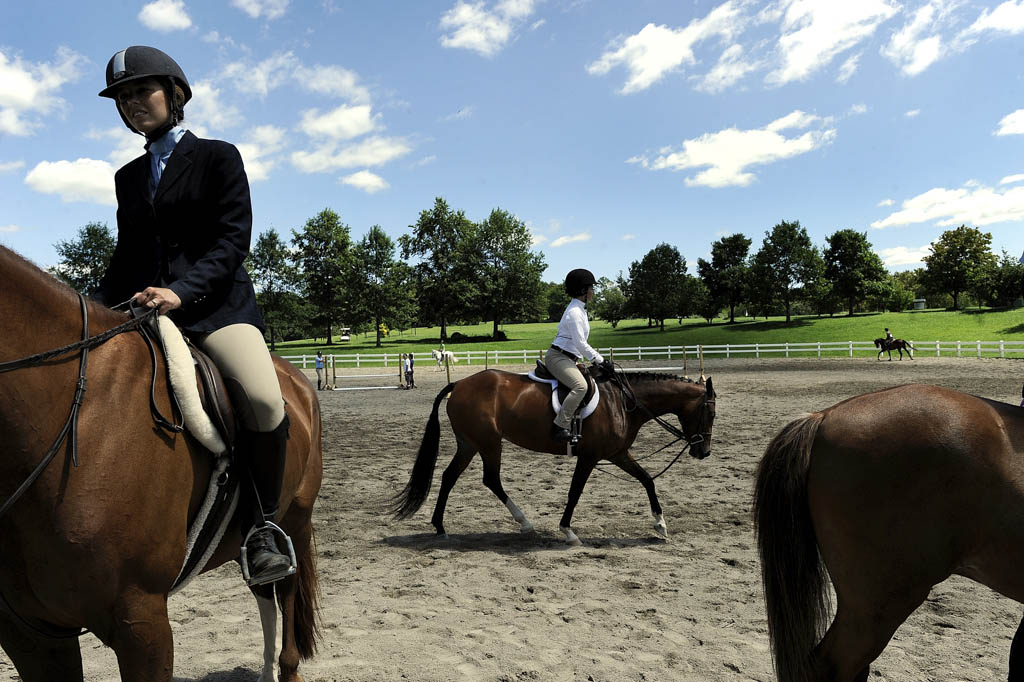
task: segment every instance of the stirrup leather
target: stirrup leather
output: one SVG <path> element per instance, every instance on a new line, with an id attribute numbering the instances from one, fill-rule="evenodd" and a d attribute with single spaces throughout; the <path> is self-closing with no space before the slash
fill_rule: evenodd
<path id="1" fill-rule="evenodd" d="M 266 521 L 262 524 L 254 525 L 246 535 L 240 549 L 240 559 L 242 575 L 247 586 L 272 583 L 296 573 L 297 561 L 292 540 L 279 526 L 272 522 Z M 255 533 L 266 528 L 279 535 L 285 542 L 290 565 L 287 569 L 264 577 L 257 582 L 250 574 L 248 562 L 248 543 Z"/>

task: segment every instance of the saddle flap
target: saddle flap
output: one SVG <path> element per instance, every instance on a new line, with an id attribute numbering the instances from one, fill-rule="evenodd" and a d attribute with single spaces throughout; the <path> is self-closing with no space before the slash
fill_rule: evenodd
<path id="1" fill-rule="evenodd" d="M 550 372 L 542 361 L 538 360 L 535 367 L 526 375 L 532 380 L 552 386 L 552 407 L 557 414 L 561 404 L 569 393 L 569 389 L 559 382 Z M 578 363 L 577 367 L 583 375 L 587 383 L 587 388 L 584 398 L 580 403 L 579 414 L 581 418 L 586 418 L 595 410 L 600 398 L 596 380 L 586 366 Z"/>
<path id="2" fill-rule="evenodd" d="M 228 393 L 219 370 L 208 356 L 190 343 L 189 347 L 196 370 L 196 382 L 199 390 L 202 407 L 209 416 L 231 451 L 236 438 L 235 417 Z"/>

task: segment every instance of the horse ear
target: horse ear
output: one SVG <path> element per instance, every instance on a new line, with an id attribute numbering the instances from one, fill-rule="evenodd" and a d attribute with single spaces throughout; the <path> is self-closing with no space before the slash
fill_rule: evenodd
<path id="1" fill-rule="evenodd" d="M 706 383 L 706 395 L 711 395 L 713 398 L 716 394 L 714 390 L 711 377 L 708 377 Z"/>

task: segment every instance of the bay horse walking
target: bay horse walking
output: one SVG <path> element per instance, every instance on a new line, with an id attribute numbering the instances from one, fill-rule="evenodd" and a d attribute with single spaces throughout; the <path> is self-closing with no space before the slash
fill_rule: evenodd
<path id="1" fill-rule="evenodd" d="M 890 343 L 883 338 L 876 338 L 874 341 L 875 348 L 880 348 L 877 357 L 879 361 L 883 352 L 888 352 L 889 357 L 889 361 L 892 361 L 891 350 L 897 350 L 901 362 L 904 350 L 912 361 L 913 359 L 912 352 L 914 349 L 908 341 L 901 339 L 893 339 Z"/>
<path id="2" fill-rule="evenodd" d="M 1024 409 L 930 385 L 907 385 L 855 397 L 791 422 L 770 443 L 757 471 L 754 511 L 770 636 L 778 682 L 810 681 L 861 682 L 868 680 L 869 664 L 881 653 L 898 627 L 927 597 L 931 588 L 953 574 L 964 575 L 1020 602 L 1024 596 Z M 1024 624 L 1010 647 L 1010 680 L 1024 680 Z M 831 609 L 827 581 L 830 576 L 837 598 L 836 614 L 825 632 Z M 890 418 L 897 409 L 902 417 L 897 423 Z"/>
<path id="3" fill-rule="evenodd" d="M 483 461 L 483 483 L 505 504 L 524 533 L 534 530 L 531 523 L 504 490 L 499 476 L 503 439 L 527 449 L 557 455 L 566 453 L 566 445 L 551 438 L 551 424 L 554 418 L 550 386 L 531 380 L 526 375 L 487 369 L 447 385 L 435 399 L 409 481 L 394 499 L 393 511 L 398 518 L 410 517 L 423 505 L 430 490 L 439 449 L 440 429 L 438 414 L 441 401 L 450 394 L 446 410 L 457 441 L 456 453 L 443 474 L 432 521 L 438 535 L 445 535 L 443 518 L 448 496 L 460 476 L 478 452 Z M 667 529 L 651 475 L 633 458 L 629 449 L 643 424 L 654 419 L 688 443 L 691 456 L 701 460 L 711 453 L 711 434 L 716 409 L 715 392 L 710 377 L 705 384 L 668 374 L 640 373 L 623 380 L 628 396 L 611 381 L 600 383 L 601 399 L 594 413 L 582 421 L 582 439 L 560 528 L 570 545 L 582 544 L 571 528 L 572 514 L 588 479 L 599 460 L 608 460 L 639 481 L 647 491 L 656 532 L 667 538 Z M 682 427 L 681 433 L 662 419 L 661 415 L 674 414 Z"/>
<path id="4" fill-rule="evenodd" d="M 83 677 L 77 629 L 86 627 L 115 652 L 122 680 L 172 681 L 173 643 L 167 612 L 168 593 L 184 563 L 187 530 L 204 500 L 212 468 L 211 455 L 189 436 L 156 427 L 150 408 L 152 362 L 148 348 L 139 333 L 122 333 L 90 349 L 87 367 L 80 351 L 0 374 L 0 494 L 2 546 L 0 553 L 0 643 L 24 682 L 81 681 Z M 260 682 L 272 681 L 276 630 L 275 591 L 282 618 L 281 682 L 297 682 L 299 660 L 311 657 L 316 649 L 318 593 L 311 515 L 322 477 L 320 408 L 309 380 L 278 357 L 275 363 L 292 424 L 278 523 L 292 537 L 298 565 L 296 574 L 274 584 L 254 588 L 264 628 L 264 668 Z M 126 322 L 124 315 L 78 297 L 75 292 L 4 247 L 0 251 L 0 362 L 28 356 L 83 339 L 83 312 L 90 337 Z M 237 519 L 228 529 L 205 570 L 238 558 L 241 536 Z M 158 358 L 154 398 L 163 415 L 173 415 L 163 358 Z M 72 426 L 67 445 L 59 448 L 48 466 L 43 455 L 74 416 L 73 402 L 80 401 L 76 429 Z M 87 392 L 76 396 L 76 384 Z"/>

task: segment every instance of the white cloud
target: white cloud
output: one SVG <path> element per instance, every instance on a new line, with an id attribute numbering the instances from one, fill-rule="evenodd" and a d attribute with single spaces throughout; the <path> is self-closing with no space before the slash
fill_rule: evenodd
<path id="1" fill-rule="evenodd" d="M 1007 0 L 999 5 L 991 12 L 986 8 L 975 22 L 964 32 L 965 36 L 977 35 L 986 31 L 993 31 L 1007 33 L 1014 35 L 1024 32 L 1024 0 Z"/>
<path id="2" fill-rule="evenodd" d="M 858 67 L 861 54 L 861 52 L 848 58 L 841 66 L 836 81 L 841 84 L 847 83 L 855 73 Z"/>
<path id="3" fill-rule="evenodd" d="M 242 157 L 247 176 L 250 182 L 257 182 L 267 179 L 271 171 L 279 160 L 272 157 L 284 148 L 285 140 L 285 130 L 271 125 L 255 126 L 247 132 L 243 142 L 236 145 Z"/>
<path id="4" fill-rule="evenodd" d="M 886 267 L 894 267 L 898 266 L 922 264 L 924 257 L 930 255 L 931 251 L 930 244 L 918 247 L 910 247 L 902 246 L 880 249 L 878 253 Z"/>
<path id="5" fill-rule="evenodd" d="M 534 0 L 501 0 L 494 5 L 492 9 L 487 9 L 485 1 L 473 2 L 459 1 L 441 17 L 440 28 L 446 33 L 440 38 L 443 47 L 471 49 L 486 57 L 493 56 L 502 50 L 512 38 L 514 33 L 534 12 Z"/>
<path id="6" fill-rule="evenodd" d="M 342 105 L 331 111 L 321 114 L 318 109 L 304 111 L 298 128 L 310 137 L 325 137 L 337 140 L 350 139 L 373 131 L 378 127 L 377 122 L 380 116 L 372 114 L 371 107 L 367 105 L 353 106 Z"/>
<path id="7" fill-rule="evenodd" d="M 0 173 L 6 172 L 10 172 L 24 167 L 25 163 L 24 161 L 18 160 L 19 161 L 0 162 Z"/>
<path id="8" fill-rule="evenodd" d="M 1019 134 L 1024 134 L 1024 109 L 1018 109 L 1000 120 L 999 127 L 995 134 L 1000 136 L 1004 135 Z"/>
<path id="9" fill-rule="evenodd" d="M 544 244 L 548 242 L 548 237 L 541 235 L 536 234 L 531 231 L 531 246 L 535 247 Z"/>
<path id="10" fill-rule="evenodd" d="M 156 0 L 145 5 L 139 13 L 138 18 L 143 25 L 152 30 L 163 32 L 188 29 L 193 24 L 187 12 L 183 0 Z"/>
<path id="11" fill-rule="evenodd" d="M 292 52 L 275 53 L 269 58 L 255 64 L 244 62 L 232 62 L 225 67 L 222 77 L 233 80 L 237 89 L 248 94 L 254 94 L 265 98 L 272 89 L 276 88 L 291 80 L 296 68 L 298 61 Z"/>
<path id="12" fill-rule="evenodd" d="M 750 72 L 761 68 L 761 63 L 743 60 L 743 47 L 738 44 L 733 44 L 722 53 L 717 64 L 703 78 L 696 89 L 712 93 L 720 92 L 740 81 Z"/>
<path id="13" fill-rule="evenodd" d="M 888 198 L 881 201 L 876 205 L 879 207 L 885 207 L 895 205 L 895 200 Z"/>
<path id="14" fill-rule="evenodd" d="M 619 65 L 624 65 L 630 75 L 620 92 L 628 94 L 645 90 L 668 74 L 683 66 L 697 64 L 693 48 L 702 41 L 714 38 L 729 40 L 741 30 L 745 20 L 741 13 L 741 4 L 735 0 L 728 0 L 701 19 L 694 19 L 685 28 L 677 29 L 649 23 L 639 33 L 614 41 L 598 59 L 587 66 L 588 72 L 593 75 L 605 75 Z M 738 60 L 738 54 L 731 45 L 727 52 L 732 51 L 728 56 L 717 76 L 723 80 L 736 75 L 736 70 L 749 71 L 748 65 Z M 704 82 L 709 89 L 716 80 Z"/>
<path id="15" fill-rule="evenodd" d="M 39 118 L 57 111 L 62 111 L 67 103 L 57 95 L 62 85 L 80 78 L 88 60 L 68 48 L 62 47 L 57 50 L 55 58 L 52 62 L 34 63 L 24 61 L 18 56 L 12 56 L 0 49 L 0 134 L 31 135 L 41 124 Z"/>
<path id="16" fill-rule="evenodd" d="M 885 0 L 858 0 L 854 2 L 818 2 L 814 0 L 781 0 L 779 8 L 782 13 L 782 31 L 778 43 L 782 64 L 766 78 L 769 83 L 781 84 L 804 79 L 828 64 L 838 55 L 870 37 L 881 24 L 895 14 L 898 7 Z"/>
<path id="17" fill-rule="evenodd" d="M 0 225 L 0 232 L 9 233 L 19 232 L 22 228 L 19 226 L 11 224 L 13 225 Z"/>
<path id="18" fill-rule="evenodd" d="M 1000 185 L 1009 184 L 1014 184 L 1019 182 L 1024 181 L 1024 174 L 1013 174 L 1005 177 L 1000 180 Z"/>
<path id="19" fill-rule="evenodd" d="M 186 118 L 190 126 L 194 124 L 205 127 L 211 130 L 220 131 L 234 127 L 244 122 L 244 117 L 238 108 L 225 102 L 220 88 L 216 87 L 213 82 L 206 80 L 195 82 L 192 86 L 193 96 L 189 103 Z"/>
<path id="20" fill-rule="evenodd" d="M 389 183 L 381 177 L 368 170 L 364 170 L 345 176 L 340 179 L 341 183 L 349 185 L 366 192 L 372 194 L 390 187 Z"/>
<path id="21" fill-rule="evenodd" d="M 851 105 L 850 112 L 851 115 L 858 115 L 866 113 L 868 110 L 868 106 L 862 103 Z"/>
<path id="22" fill-rule="evenodd" d="M 633 234 L 625 234 L 621 237 L 623 241 L 631 241 L 635 239 L 637 235 Z"/>
<path id="23" fill-rule="evenodd" d="M 256 19 L 262 16 L 269 20 L 277 19 L 284 15 L 289 4 L 289 0 L 232 0 L 232 5 L 237 8 L 242 10 L 252 18 Z"/>
<path id="24" fill-rule="evenodd" d="M 119 168 L 141 155 L 145 153 L 144 146 L 145 142 L 144 138 L 130 131 L 124 125 L 100 130 L 90 130 L 85 135 L 88 139 L 99 140 L 109 140 L 116 146 L 107 157 L 111 162 L 114 168 Z"/>
<path id="25" fill-rule="evenodd" d="M 713 133 L 707 133 L 698 138 L 685 140 L 681 149 L 662 148 L 654 159 L 641 156 L 628 160 L 651 170 L 679 170 L 709 167 L 684 181 L 689 186 L 727 187 L 749 185 L 756 177 L 747 169 L 752 166 L 767 164 L 809 152 L 832 142 L 837 131 L 829 126 L 829 120 L 796 110 L 758 129 L 740 130 L 734 127 Z M 786 137 L 782 132 L 786 130 L 812 127 L 817 127 L 797 137 Z"/>
<path id="26" fill-rule="evenodd" d="M 81 201 L 113 206 L 116 205 L 114 186 L 114 167 L 106 161 L 84 158 L 80 158 L 74 161 L 40 162 L 26 175 L 25 184 L 35 191 L 46 194 L 56 194 L 65 202 Z"/>
<path id="27" fill-rule="evenodd" d="M 322 172 L 345 168 L 364 166 L 372 167 L 382 165 L 407 154 L 413 149 L 403 138 L 374 136 L 355 144 L 342 146 L 336 141 L 326 141 L 313 149 L 296 151 L 291 156 L 291 162 L 299 171 L 307 173 Z"/>
<path id="28" fill-rule="evenodd" d="M 1002 191 L 972 181 L 957 189 L 935 188 L 903 202 L 901 208 L 884 219 L 871 223 L 872 227 L 879 229 L 887 227 L 930 222 L 934 221 L 939 226 L 953 226 L 963 224 L 981 226 L 995 223 L 1024 220 L 1024 186 L 1015 186 Z"/>
<path id="29" fill-rule="evenodd" d="M 905 112 L 905 117 L 909 118 L 913 118 L 917 117 L 920 113 L 920 109 L 915 109 Z"/>
<path id="30" fill-rule="evenodd" d="M 296 82 L 302 89 L 319 94 L 344 98 L 354 103 L 370 103 L 370 92 L 366 87 L 359 84 L 359 77 L 356 73 L 339 66 L 328 66 L 316 65 L 309 67 L 300 64 L 295 68 L 294 75 Z"/>
<path id="31" fill-rule="evenodd" d="M 590 241 L 591 237 L 590 233 L 583 232 L 578 234 L 560 237 L 550 242 L 550 247 L 555 248 L 572 243 Z"/>
<path id="32" fill-rule="evenodd" d="M 881 49 L 880 53 L 901 69 L 902 73 L 907 76 L 915 76 L 921 73 L 943 56 L 947 50 L 938 31 L 943 19 L 950 7 L 947 7 L 949 0 L 931 0 L 926 4 L 920 7 L 914 12 L 912 18 L 897 32 L 893 34 L 888 44 Z"/>
<path id="33" fill-rule="evenodd" d="M 413 167 L 422 167 L 434 163 L 437 159 L 437 155 L 429 155 L 417 161 L 413 165 Z"/>

